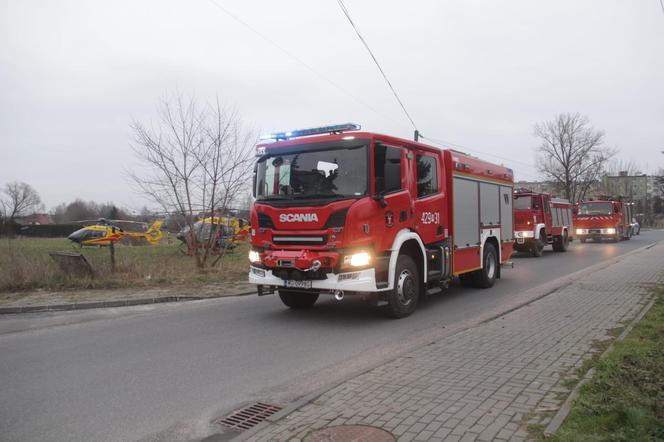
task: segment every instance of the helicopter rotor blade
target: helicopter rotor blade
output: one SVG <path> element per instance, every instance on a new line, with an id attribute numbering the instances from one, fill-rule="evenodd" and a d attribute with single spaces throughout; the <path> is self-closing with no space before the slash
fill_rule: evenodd
<path id="1" fill-rule="evenodd" d="M 139 221 L 127 220 L 121 220 L 107 219 L 106 221 L 108 222 L 120 224 L 120 223 L 133 224 L 137 224 L 146 225 L 149 223 Z"/>

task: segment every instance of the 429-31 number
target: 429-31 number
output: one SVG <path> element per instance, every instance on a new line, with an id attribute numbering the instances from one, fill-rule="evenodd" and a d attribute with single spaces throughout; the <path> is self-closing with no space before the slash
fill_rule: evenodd
<path id="1" fill-rule="evenodd" d="M 421 223 L 424 224 L 440 224 L 440 217 L 439 212 L 423 212 L 421 218 Z"/>

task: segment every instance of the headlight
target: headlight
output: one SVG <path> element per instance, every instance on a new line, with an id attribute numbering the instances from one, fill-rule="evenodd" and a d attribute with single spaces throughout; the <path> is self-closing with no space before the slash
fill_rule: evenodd
<path id="1" fill-rule="evenodd" d="M 614 228 L 607 228 L 606 231 L 607 234 L 614 234 L 616 233 L 616 229 Z"/>
<path id="2" fill-rule="evenodd" d="M 349 264 L 350 266 L 357 267 L 365 266 L 369 265 L 370 261 L 370 254 L 367 252 L 359 252 L 354 254 L 345 256 L 344 259 L 344 264 Z"/>
<path id="3" fill-rule="evenodd" d="M 250 250 L 248 256 L 250 262 L 253 263 L 260 263 L 260 253 L 254 250 Z"/>

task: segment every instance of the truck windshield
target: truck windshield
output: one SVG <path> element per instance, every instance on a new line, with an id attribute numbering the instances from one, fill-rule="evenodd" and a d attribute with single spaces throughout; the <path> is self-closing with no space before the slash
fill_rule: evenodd
<path id="1" fill-rule="evenodd" d="M 313 151 L 305 151 L 281 155 L 273 155 L 269 154 L 259 159 L 257 166 L 256 187 L 256 200 L 311 199 L 357 197 L 366 195 L 368 186 L 367 173 L 367 146 L 349 148 L 335 148 Z"/>
<path id="2" fill-rule="evenodd" d="M 529 194 L 528 196 L 516 196 L 514 199 L 514 209 L 517 210 L 527 210 L 531 209 L 531 202 L 532 198 Z"/>
<path id="3" fill-rule="evenodd" d="M 613 208 L 611 202 L 589 202 L 580 204 L 578 214 L 581 215 L 613 215 Z"/>

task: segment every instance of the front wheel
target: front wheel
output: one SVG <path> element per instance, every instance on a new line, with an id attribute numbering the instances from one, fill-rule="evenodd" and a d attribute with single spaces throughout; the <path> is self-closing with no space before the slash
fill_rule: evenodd
<path id="1" fill-rule="evenodd" d="M 316 293 L 310 293 L 298 292 L 287 290 L 279 290 L 279 296 L 283 304 L 293 309 L 303 309 L 308 308 L 314 305 L 320 295 Z"/>
<path id="2" fill-rule="evenodd" d="M 396 318 L 402 318 L 411 315 L 416 309 L 420 291 L 421 283 L 417 266 L 413 259 L 407 255 L 400 255 L 397 259 L 394 286 L 392 290 L 388 292 L 387 297 L 388 305 L 385 306 L 385 312 L 389 317 Z"/>
<path id="3" fill-rule="evenodd" d="M 534 241 L 531 248 L 531 252 L 532 256 L 536 257 L 540 257 L 542 256 L 544 247 L 546 243 L 546 238 L 544 234 L 544 232 L 542 232 L 539 238 Z"/>
<path id="4" fill-rule="evenodd" d="M 473 273 L 473 277 L 476 287 L 481 288 L 488 288 L 493 286 L 497 277 L 498 271 L 498 255 L 495 246 L 491 243 L 487 242 L 484 246 L 483 259 L 483 268 Z"/>
<path id="5" fill-rule="evenodd" d="M 553 245 L 553 250 L 556 252 L 565 252 L 568 248 L 569 243 L 569 239 L 568 235 L 566 231 L 563 231 L 562 235 L 559 236 L 555 238 Z"/>

